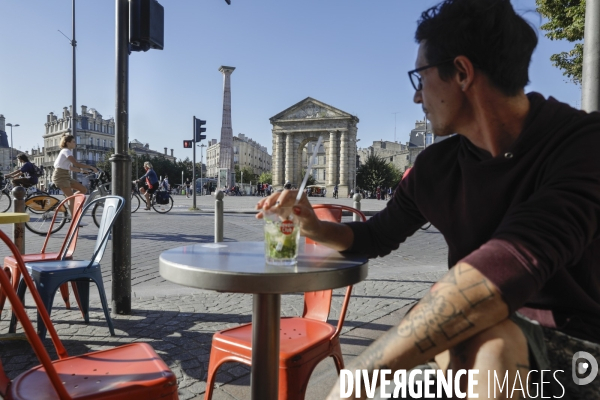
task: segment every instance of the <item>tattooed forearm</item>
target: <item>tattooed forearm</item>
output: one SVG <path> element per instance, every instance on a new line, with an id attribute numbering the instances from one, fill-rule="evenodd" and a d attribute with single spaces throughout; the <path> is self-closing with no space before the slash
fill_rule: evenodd
<path id="1" fill-rule="evenodd" d="M 375 369 L 407 369 L 426 362 L 443 351 L 454 347 L 466 339 L 487 328 L 505 319 L 508 315 L 508 310 L 496 288 L 477 269 L 465 264 L 459 264 L 453 268 L 440 280 L 431 289 L 400 323 L 398 327 L 392 329 L 378 339 L 346 368 L 353 370 L 360 369 L 371 371 Z"/>
<path id="2" fill-rule="evenodd" d="M 449 342 L 461 336 L 468 337 L 469 331 L 479 331 L 476 320 L 478 315 L 491 303 L 499 298 L 492 284 L 474 268 L 465 264 L 458 264 L 444 276 L 405 318 L 397 328 L 398 336 L 412 341 L 419 352 L 425 353 L 441 345 L 440 351 L 444 350 Z"/>

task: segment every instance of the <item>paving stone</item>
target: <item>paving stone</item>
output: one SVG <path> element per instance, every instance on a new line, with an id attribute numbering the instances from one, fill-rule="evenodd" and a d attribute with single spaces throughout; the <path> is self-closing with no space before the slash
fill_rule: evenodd
<path id="1" fill-rule="evenodd" d="M 72 309 L 67 311 L 61 296 L 55 296 L 51 317 L 68 352 L 72 355 L 111 348 L 126 343 L 143 342 L 151 344 L 177 376 L 180 399 L 203 399 L 212 336 L 216 331 L 251 322 L 252 295 L 220 293 L 179 286 L 165 280 L 158 274 L 158 257 L 163 250 L 191 243 L 213 243 L 214 221 L 214 197 L 198 197 L 198 206 L 209 212 L 196 213 L 186 212 L 192 201 L 175 195 L 175 205 L 181 205 L 165 215 L 137 212 L 132 215 L 132 314 L 112 316 L 117 336 L 110 336 L 95 285 L 90 287 L 90 325 L 84 323 L 71 292 Z M 341 336 L 342 349 L 346 363 L 399 321 L 410 306 L 424 295 L 431 285 L 442 276 L 447 267 L 447 250 L 441 233 L 432 228 L 417 233 L 388 256 L 371 260 L 368 279 L 355 285 Z M 226 212 L 224 230 L 226 241 L 262 240 L 262 222 L 255 219 L 253 214 L 228 213 L 227 211 L 252 212 L 258 198 L 246 197 L 226 197 L 224 203 Z M 249 368 L 238 363 L 228 363 L 221 368 L 217 376 L 218 386 L 214 393 L 213 400 L 249 399 Z M 6 373 L 11 379 L 39 363 L 29 344 L 24 340 L 0 341 L 0 351 Z M 322 361 L 311 378 L 306 399 L 324 399 L 337 376 L 331 362 Z M 95 243 L 96 228 L 90 218 L 91 224 L 82 228 L 75 257 L 89 257 Z M 282 297 L 282 316 L 300 315 L 303 309 L 302 294 L 290 294 Z M 102 275 L 110 306 L 112 282 L 111 270 L 112 250 L 110 242 L 102 262 Z M 330 322 L 336 324 L 345 290 L 334 290 Z M 41 248 L 44 238 L 26 231 L 26 246 L 28 250 Z M 0 321 L 0 332 L 6 332 L 11 317 L 8 304 Z M 363 210 L 374 211 L 384 206 L 383 202 L 363 200 Z M 35 323 L 36 316 L 31 295 L 26 295 L 27 314 Z M 50 339 L 43 343 L 53 359 L 57 357 Z M 65 233 L 65 228 L 53 236 L 52 241 L 61 243 Z M 352 199 L 338 199 L 335 203 L 352 205 Z M 0 248 L 0 257 L 7 255 L 6 248 Z"/>

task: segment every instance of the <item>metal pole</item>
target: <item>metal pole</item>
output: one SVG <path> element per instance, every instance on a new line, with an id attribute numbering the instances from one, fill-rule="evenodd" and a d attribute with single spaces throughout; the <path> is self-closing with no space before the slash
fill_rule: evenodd
<path id="1" fill-rule="evenodd" d="M 396 142 L 396 115 L 399 113 L 401 112 L 394 112 L 396 113 L 392 113 L 395 115 L 395 122 L 394 137 L 394 142 Z"/>
<path id="2" fill-rule="evenodd" d="M 20 186 L 16 186 L 12 191 L 13 201 L 14 199 L 13 208 L 14 213 L 25 213 L 25 204 L 26 190 Z M 13 227 L 13 241 L 16 246 L 21 254 L 25 254 L 25 223 L 15 223 Z"/>
<path id="3" fill-rule="evenodd" d="M 280 324 L 281 294 L 253 294 L 253 301 L 252 332 L 252 356 L 251 389 L 251 400 L 274 399 L 278 399 L 278 387 L 279 383 L 278 374 L 278 366 L 280 343 Z"/>
<path id="4" fill-rule="evenodd" d="M 195 181 L 196 177 L 196 173 L 195 169 L 196 163 L 196 118 L 194 115 L 193 120 L 193 157 L 192 180 L 192 189 L 193 195 L 192 193 L 193 199 L 192 206 L 191 210 L 195 210 L 197 209 L 196 204 L 196 187 L 195 189 L 196 183 Z"/>
<path id="5" fill-rule="evenodd" d="M 184 172 L 182 169 L 181 178 L 181 187 L 183 190 L 184 186 Z"/>
<path id="6" fill-rule="evenodd" d="M 223 213 L 224 207 L 223 203 L 224 193 L 220 190 L 215 193 L 215 224 L 214 237 L 215 243 L 222 242 L 223 240 Z"/>
<path id="7" fill-rule="evenodd" d="M 203 189 L 204 191 L 202 180 L 203 173 L 202 171 L 203 153 L 202 149 L 203 150 L 202 146 L 204 145 L 200 145 L 201 151 L 200 175 L 201 185 L 201 195 L 203 195 Z"/>
<path id="8" fill-rule="evenodd" d="M 77 112 L 76 103 L 76 48 L 77 44 L 76 40 L 75 19 L 75 0 L 72 0 L 72 39 L 71 43 L 72 47 L 72 117 L 71 122 L 72 126 L 71 128 L 72 136 L 75 137 L 76 135 L 76 116 Z"/>
<path id="9" fill-rule="evenodd" d="M 116 101 L 115 122 L 116 126 L 115 143 L 115 153 L 110 159 L 112 166 L 112 193 L 125 198 L 125 206 L 117 217 L 112 234 L 112 294 L 111 305 L 113 314 L 129 315 L 131 311 L 131 209 L 130 205 L 131 187 L 131 158 L 128 153 L 128 67 L 129 45 L 129 0 L 115 0 L 116 8 Z"/>
<path id="10" fill-rule="evenodd" d="M 582 109 L 588 112 L 591 112 L 600 110 L 600 1 L 596 0 L 587 0 L 586 5 L 585 19 L 583 64 L 582 77 Z"/>
<path id="11" fill-rule="evenodd" d="M 13 141 L 12 128 L 13 128 L 12 124 L 10 125 L 11 129 L 11 145 L 10 160 L 11 172 L 12 170 L 12 164 L 14 159 L 13 156 Z M 22 254 L 24 254 L 23 252 Z"/>
<path id="12" fill-rule="evenodd" d="M 357 193 L 353 196 L 354 204 L 353 202 L 353 206 L 354 208 L 360 211 L 361 209 L 361 203 L 360 203 L 362 198 L 361 194 Z M 353 214 L 353 221 L 360 221 L 360 219 L 359 215 L 355 214 Z"/>

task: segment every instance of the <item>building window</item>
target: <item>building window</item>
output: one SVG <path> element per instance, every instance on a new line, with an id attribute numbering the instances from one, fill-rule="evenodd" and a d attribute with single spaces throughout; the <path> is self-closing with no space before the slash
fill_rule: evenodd
<path id="1" fill-rule="evenodd" d="M 80 136 L 77 136 L 76 139 L 76 144 L 80 144 Z"/>

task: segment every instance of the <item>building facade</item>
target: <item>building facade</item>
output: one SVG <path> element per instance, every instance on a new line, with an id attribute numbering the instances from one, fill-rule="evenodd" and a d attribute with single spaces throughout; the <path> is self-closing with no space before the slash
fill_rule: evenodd
<path id="1" fill-rule="evenodd" d="M 368 157 L 374 155 L 381 157 L 396 167 L 402 173 L 409 167 L 413 165 L 417 157 L 426 147 L 439 142 L 445 139 L 445 137 L 436 136 L 431 130 L 430 125 L 425 121 L 416 120 L 415 124 L 415 128 L 411 130 L 409 137 L 409 141 L 405 144 L 389 141 L 374 141 L 372 145 L 365 148 L 358 149 L 358 161 L 359 165 L 363 164 Z"/>
<path id="2" fill-rule="evenodd" d="M 325 178 L 325 183 L 328 192 L 332 193 L 335 185 L 339 186 L 339 196 L 345 197 L 354 184 L 356 174 L 357 126 L 359 122 L 358 117 L 312 98 L 308 97 L 269 119 L 272 126 L 273 150 L 273 186 L 280 189 L 287 181 L 297 188 L 300 184 L 307 166 L 305 157 L 307 153 L 306 147 L 311 143 L 315 143 L 322 137 L 324 157 L 317 159 L 320 164 L 316 164 L 317 174 L 321 171 Z M 323 177 L 319 175 L 318 182 L 323 182 Z"/>
<path id="3" fill-rule="evenodd" d="M 6 121 L 4 116 L 0 113 L 0 171 L 3 174 L 9 173 L 13 171 L 16 164 L 16 155 L 18 154 L 18 150 L 10 148 L 10 144 L 7 132 L 6 131 Z"/>
<path id="4" fill-rule="evenodd" d="M 404 172 L 411 164 L 411 149 L 408 143 L 404 144 L 396 142 L 379 140 L 381 141 L 374 141 L 371 146 L 364 148 L 360 148 L 358 151 L 358 161 L 359 165 L 365 164 L 367 157 L 377 155 L 396 167 L 400 172 Z"/>
<path id="5" fill-rule="evenodd" d="M 233 137 L 232 145 L 234 166 L 236 165 L 241 169 L 248 167 L 252 170 L 254 174 L 259 175 L 265 172 L 271 171 L 271 155 L 269 155 L 266 147 L 262 145 L 241 133 Z M 211 139 L 206 150 L 206 165 L 208 177 L 217 177 L 220 166 L 221 144 L 215 139 Z"/>
<path id="6" fill-rule="evenodd" d="M 80 114 L 76 116 L 76 139 L 77 146 L 73 153 L 78 162 L 95 166 L 99 162 L 104 160 L 106 154 L 114 148 L 115 128 L 114 118 L 103 119 L 101 114 L 92 108 L 82 105 Z M 47 120 L 45 124 L 44 145 L 44 161 L 41 165 L 45 167 L 48 176 L 52 176 L 54 161 L 60 151 L 60 142 L 63 135 L 71 134 L 72 114 L 72 108 L 64 107 L 61 119 L 51 111 L 47 116 Z M 77 173 L 75 178 L 87 186 L 87 179 L 85 175 Z"/>
<path id="7" fill-rule="evenodd" d="M 164 148 L 164 153 L 154 150 L 150 149 L 148 142 L 145 144 L 135 139 L 129 143 L 129 149 L 135 152 L 139 156 L 147 155 L 151 158 L 157 157 L 161 156 L 170 161 L 175 163 L 177 159 L 174 155 L 174 149 L 170 149 L 170 154 L 167 154 L 167 147 Z"/>

